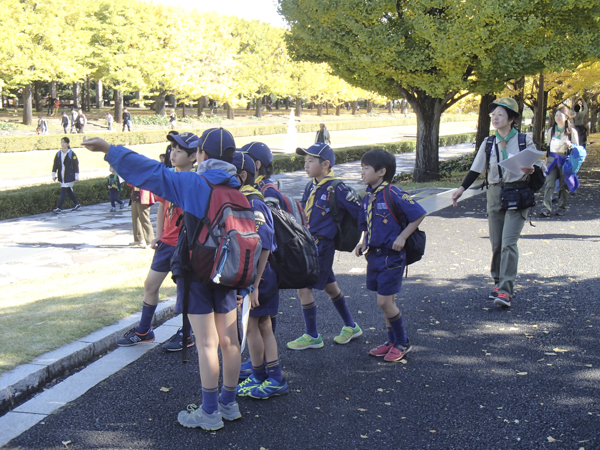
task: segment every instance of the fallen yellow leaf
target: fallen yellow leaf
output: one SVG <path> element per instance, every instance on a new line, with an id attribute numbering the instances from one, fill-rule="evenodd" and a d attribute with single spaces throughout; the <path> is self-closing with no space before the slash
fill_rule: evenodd
<path id="1" fill-rule="evenodd" d="M 547 437 L 548 442 L 553 443 L 551 442 L 556 442 L 557 440 L 550 436 Z"/>
<path id="2" fill-rule="evenodd" d="M 567 350 L 558 348 L 554 348 L 553 351 L 556 352 L 560 353 L 567 352 L 569 351 Z"/>
<path id="3" fill-rule="evenodd" d="M 358 411 L 365 412 L 368 410 L 363 408 L 358 408 Z"/>
<path id="4" fill-rule="evenodd" d="M 161 387 L 160 390 L 162 392 L 169 392 L 171 388 L 163 387 Z"/>
<path id="5" fill-rule="evenodd" d="M 365 439 L 368 438 L 368 435 L 360 435 L 360 437 Z"/>
<path id="6" fill-rule="evenodd" d="M 517 375 L 522 376 L 524 376 L 528 374 L 528 372 L 517 372 Z"/>
<path id="7" fill-rule="evenodd" d="M 73 442 L 70 440 L 66 441 L 62 441 L 62 444 L 67 448 L 69 447 L 67 446 Z"/>

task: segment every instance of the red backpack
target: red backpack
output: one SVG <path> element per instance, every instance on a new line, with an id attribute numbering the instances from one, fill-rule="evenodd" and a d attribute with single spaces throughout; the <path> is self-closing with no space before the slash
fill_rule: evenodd
<path id="1" fill-rule="evenodd" d="M 262 247 L 261 241 L 256 229 L 255 216 L 244 194 L 238 190 L 224 185 L 213 185 L 206 180 L 211 188 L 206 215 L 196 226 L 191 237 L 189 251 L 190 265 L 195 276 L 202 282 L 212 282 L 233 288 L 249 287 L 255 280 L 257 267 Z M 192 232 L 192 228 L 188 228 L 188 232 Z"/>

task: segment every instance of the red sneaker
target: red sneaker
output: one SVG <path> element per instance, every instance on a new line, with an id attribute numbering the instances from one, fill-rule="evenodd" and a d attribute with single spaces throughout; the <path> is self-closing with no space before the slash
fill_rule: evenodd
<path id="1" fill-rule="evenodd" d="M 393 349 L 393 344 L 388 342 L 386 343 L 381 345 L 369 351 L 369 354 L 373 356 L 380 357 L 384 357 L 389 352 L 392 347 Z"/>
<path id="2" fill-rule="evenodd" d="M 503 293 L 499 293 L 497 298 L 494 300 L 494 304 L 498 306 L 510 307 L 511 305 L 510 298 L 508 294 Z"/>
<path id="3" fill-rule="evenodd" d="M 383 361 L 392 362 L 396 362 L 401 360 L 411 349 L 411 345 L 407 344 L 406 346 L 402 346 L 398 347 L 393 346 L 385 356 Z"/>
<path id="4" fill-rule="evenodd" d="M 489 297 L 491 299 L 495 299 L 499 296 L 498 295 L 499 288 L 497 287 L 496 286 L 490 294 Z"/>

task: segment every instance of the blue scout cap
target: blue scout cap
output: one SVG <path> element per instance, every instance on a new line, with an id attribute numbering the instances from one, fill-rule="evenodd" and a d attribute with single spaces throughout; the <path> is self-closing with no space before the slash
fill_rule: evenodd
<path id="1" fill-rule="evenodd" d="M 169 134 L 167 136 L 167 140 L 175 143 L 181 148 L 185 150 L 192 150 L 195 152 L 199 144 L 199 140 L 198 136 L 192 133 L 184 132 L 186 133 L 176 134 L 177 135 Z"/>
<path id="2" fill-rule="evenodd" d="M 321 158 L 330 162 L 330 168 L 334 167 L 335 161 L 335 154 L 333 150 L 329 145 L 322 142 L 317 142 L 306 149 L 298 148 L 296 149 L 296 153 L 300 155 L 309 155 Z"/>
<path id="3" fill-rule="evenodd" d="M 273 160 L 273 156 L 271 151 L 269 147 L 265 144 L 260 142 L 252 142 L 245 145 L 241 148 L 241 151 L 248 153 L 256 160 L 260 161 L 263 166 L 267 166 L 271 164 Z"/>
<path id="4" fill-rule="evenodd" d="M 203 132 L 199 140 L 199 148 L 214 157 L 222 157 L 227 149 L 235 149 L 235 142 L 231 133 L 223 128 L 211 128 L 213 129 L 208 129 Z"/>
<path id="5" fill-rule="evenodd" d="M 251 156 L 244 152 L 236 151 L 233 157 L 232 164 L 238 169 L 246 171 L 255 175 L 256 169 L 255 163 Z"/>

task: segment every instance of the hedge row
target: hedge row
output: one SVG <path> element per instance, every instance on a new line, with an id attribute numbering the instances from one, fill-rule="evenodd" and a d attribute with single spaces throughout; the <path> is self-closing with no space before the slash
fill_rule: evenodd
<path id="1" fill-rule="evenodd" d="M 7 153 L 27 151 L 56 149 L 60 147 L 60 138 L 64 135 L 35 135 L 31 136 L 16 136 L 0 137 L 0 153 Z M 100 137 L 112 144 L 125 145 L 149 144 L 166 142 L 166 137 L 167 130 L 146 130 L 142 131 L 103 133 L 85 132 L 86 137 Z M 408 125 L 412 125 L 416 123 L 415 119 L 382 119 L 378 120 L 364 120 L 333 122 L 327 124 L 329 131 L 335 131 Z M 287 133 L 287 125 L 283 124 L 260 125 L 251 125 L 226 127 L 235 137 L 254 136 Z M 190 131 L 197 134 L 208 128 L 218 126 L 218 124 L 204 124 L 196 123 L 195 126 L 186 126 L 178 131 Z M 297 123 L 296 128 L 299 133 L 317 131 L 317 123 Z M 83 138 L 83 134 L 69 134 L 68 136 L 71 141 L 71 148 L 80 147 Z M 117 129 L 119 124 L 114 125 Z"/>
<path id="2" fill-rule="evenodd" d="M 54 183 L 16 189 L 1 192 L 0 199 L 0 220 L 48 212 L 54 208 L 58 201 L 60 188 L 58 183 Z M 367 145 L 343 148 L 335 150 L 337 164 L 359 160 L 365 152 L 374 149 L 382 149 L 396 154 L 414 151 L 416 146 L 416 141 L 409 140 L 394 143 Z M 76 183 L 74 190 L 78 199 L 83 206 L 101 203 L 110 201 L 106 185 L 107 177 L 86 180 Z M 284 173 L 304 169 L 304 157 L 297 155 L 274 155 L 274 168 L 276 173 Z M 444 136 L 440 138 L 440 145 L 442 146 L 474 141 L 475 133 L 467 134 Z M 127 186 L 121 194 L 121 198 L 129 198 L 130 190 Z M 67 199 L 66 207 L 71 200 Z"/>

